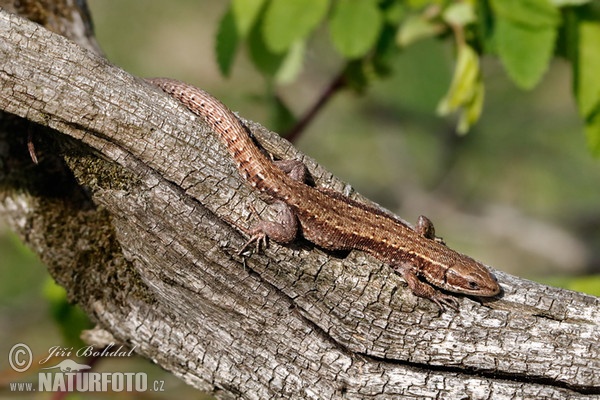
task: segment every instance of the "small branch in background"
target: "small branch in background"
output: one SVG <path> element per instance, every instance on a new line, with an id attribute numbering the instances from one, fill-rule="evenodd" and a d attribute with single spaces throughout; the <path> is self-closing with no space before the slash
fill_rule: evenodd
<path id="1" fill-rule="evenodd" d="M 294 143 L 314 118 L 324 107 L 333 96 L 335 94 L 347 85 L 344 73 L 343 72 L 336 76 L 324 91 L 313 106 L 300 118 L 296 124 L 283 135 L 286 139 L 293 143 Z"/>

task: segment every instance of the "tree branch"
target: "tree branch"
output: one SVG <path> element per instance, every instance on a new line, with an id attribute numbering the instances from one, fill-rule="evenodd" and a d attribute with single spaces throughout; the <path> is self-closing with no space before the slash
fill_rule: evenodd
<path id="1" fill-rule="evenodd" d="M 294 143 L 306 128 L 314 119 L 318 113 L 318 112 L 323 110 L 325 106 L 333 97 L 337 93 L 346 86 L 346 79 L 344 73 L 346 71 L 343 71 L 335 77 L 321 94 L 317 100 L 304 114 L 289 131 L 284 134 L 284 137 L 290 142 Z"/>
<path id="2" fill-rule="evenodd" d="M 503 298 L 482 304 L 467 298 L 460 299 L 460 312 L 437 315 L 434 305 L 411 295 L 400 277 L 368 255 L 356 251 L 342 257 L 324 252 L 303 241 L 288 247 L 275 245 L 244 262 L 235 253 L 245 238 L 228 222 L 247 227 L 249 206 L 266 204 L 244 184 L 216 135 L 175 101 L 95 54 L 35 24 L 0 10 L 0 110 L 36 123 L 40 166 L 34 167 L 27 153 L 26 132 L 14 132 L 4 125 L 0 139 L 1 192 L 0 214 L 44 260 L 53 276 L 98 324 L 119 340 L 196 387 L 224 398 L 308 397 L 313 398 L 368 398 L 398 396 L 409 398 L 587 398 L 600 392 L 600 300 L 583 294 L 547 287 L 498 272 L 498 278 L 505 291 Z M 278 157 L 304 159 L 317 184 L 342 190 L 345 185 L 281 139 L 253 122 L 248 125 L 264 146 Z M 270 218 L 270 208 L 263 207 L 262 217 Z M 49 182 L 51 176 L 62 180 Z"/>

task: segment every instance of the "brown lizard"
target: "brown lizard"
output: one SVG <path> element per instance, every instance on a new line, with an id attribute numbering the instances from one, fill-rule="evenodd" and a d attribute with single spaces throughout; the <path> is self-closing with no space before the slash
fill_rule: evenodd
<path id="1" fill-rule="evenodd" d="M 250 231 L 251 237 L 248 243 L 266 241 L 266 237 L 283 244 L 293 242 L 299 230 L 305 239 L 326 250 L 348 250 L 357 249 L 371 254 L 400 273 L 406 281 L 413 294 L 433 301 L 443 310 L 445 305 L 457 310 L 458 304 L 455 298 L 443 293 L 436 288 L 456 293 L 484 297 L 496 296 L 501 290 L 495 278 L 483 264 L 451 249 L 435 236 L 433 225 L 427 218 L 421 216 L 415 229 L 377 208 L 358 202 L 330 189 L 312 187 L 304 183 L 306 168 L 300 161 L 285 161 L 273 162 L 263 154 L 254 142 L 248 129 L 225 105 L 204 91 L 182 82 L 165 78 L 155 78 L 146 80 L 159 87 L 204 120 L 220 137 L 227 147 L 244 179 L 251 185 L 283 205 L 278 221 L 261 221 Z"/>

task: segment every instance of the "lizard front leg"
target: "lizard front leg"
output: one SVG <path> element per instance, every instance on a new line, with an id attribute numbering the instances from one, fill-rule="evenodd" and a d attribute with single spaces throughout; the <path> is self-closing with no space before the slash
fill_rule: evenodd
<path id="1" fill-rule="evenodd" d="M 441 311 L 445 311 L 446 306 L 456 311 L 459 309 L 457 300 L 453 297 L 445 294 L 436 289 L 428 283 L 421 281 L 415 273 L 412 266 L 408 266 L 396 267 L 394 268 L 399 271 L 407 283 L 413 294 L 419 297 L 425 298 L 435 302 Z"/>

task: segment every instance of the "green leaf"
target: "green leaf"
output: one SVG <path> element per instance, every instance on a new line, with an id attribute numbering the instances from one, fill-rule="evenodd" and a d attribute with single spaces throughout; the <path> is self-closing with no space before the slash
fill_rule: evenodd
<path id="1" fill-rule="evenodd" d="M 555 27 L 560 23 L 560 14 L 557 8 L 548 0 L 492 0 L 492 7 L 497 15 L 503 19 L 530 27 L 534 28 Z"/>
<path id="2" fill-rule="evenodd" d="M 496 27 L 495 36 L 498 54 L 510 77 L 520 88 L 529 89 L 535 86 L 539 81 L 547 69 L 552 56 L 557 34 L 557 27 L 551 26 L 533 28 L 520 24 L 514 23 L 508 19 L 498 18 Z"/>
<path id="3" fill-rule="evenodd" d="M 277 53 L 282 53 L 289 49 L 291 45 L 299 40 L 304 38 L 318 25 L 324 17 L 327 11 L 329 0 L 271 0 L 271 1 L 265 13 L 263 32 L 265 43 L 272 52 Z"/>
<path id="4" fill-rule="evenodd" d="M 442 2 L 439 0 L 433 0 L 435 1 L 429 0 L 407 0 L 406 3 L 409 8 L 414 9 L 421 9 L 433 4 L 438 4 L 438 5 Z"/>
<path id="5" fill-rule="evenodd" d="M 457 133 L 464 135 L 469 131 L 470 127 L 474 125 L 479 119 L 483 108 L 485 88 L 481 79 L 478 79 L 474 89 L 472 98 L 464 106 L 459 119 L 459 123 L 457 129 Z"/>
<path id="6" fill-rule="evenodd" d="M 333 43 L 337 50 L 344 56 L 351 59 L 362 57 L 375 45 L 379 33 L 382 27 L 383 19 L 379 9 L 375 0 L 338 0 L 334 9 L 329 26 Z"/>
<path id="7" fill-rule="evenodd" d="M 552 286 L 559 287 L 596 296 L 600 296 L 600 275 L 596 275 L 578 276 L 577 277 L 563 276 L 540 279 L 541 282 Z"/>
<path id="8" fill-rule="evenodd" d="M 558 27 L 560 23 L 560 14 L 557 8 L 548 0 L 491 0 L 492 8 L 497 15 L 496 28 L 494 34 L 495 44 L 500 58 L 511 79 L 520 87 L 524 89 L 529 89 L 535 86 L 546 71 L 552 56 L 557 36 Z"/>
<path id="9" fill-rule="evenodd" d="M 300 40 L 292 45 L 275 76 L 277 83 L 284 84 L 292 82 L 298 75 L 302 68 L 306 48 L 306 44 L 304 40 Z"/>
<path id="10" fill-rule="evenodd" d="M 229 76 L 238 46 L 238 36 L 233 17 L 233 15 L 230 8 L 226 13 L 221 20 L 219 26 L 216 38 L 216 43 L 215 48 L 217 63 L 222 75 Z"/>
<path id="11" fill-rule="evenodd" d="M 600 53 L 598 50 L 600 47 L 600 21 L 594 20 L 578 20 L 576 16 L 569 26 L 574 26 L 575 36 L 579 41 L 575 41 L 577 50 L 573 52 L 574 76 L 574 87 L 580 114 L 585 118 L 585 131 L 588 147 L 595 157 L 600 157 L 600 73 Z"/>
<path id="12" fill-rule="evenodd" d="M 82 330 L 86 329 L 90 329 L 93 325 L 84 312 L 77 306 L 69 304 L 65 289 L 57 284 L 50 278 L 48 278 L 43 289 L 43 293 L 50 305 L 49 309 L 54 320 L 58 326 L 65 342 L 70 346 L 76 346 L 81 347 L 83 343 L 80 337 Z"/>
<path id="13" fill-rule="evenodd" d="M 452 25 L 464 26 L 471 23 L 476 21 L 476 17 L 474 8 L 473 4 L 466 2 L 456 2 L 458 3 L 453 3 L 446 8 L 443 13 L 443 20 Z"/>
<path id="14" fill-rule="evenodd" d="M 600 110 L 599 110 L 591 116 L 586 119 L 585 131 L 588 147 L 594 157 L 600 157 Z"/>
<path id="15" fill-rule="evenodd" d="M 253 26 L 266 0 L 233 0 L 231 6 L 236 26 L 240 37 L 245 38 L 248 34 Z"/>
<path id="16" fill-rule="evenodd" d="M 551 0 L 552 4 L 558 7 L 569 6 L 576 6 L 585 4 L 591 2 L 591 0 Z"/>
<path id="17" fill-rule="evenodd" d="M 580 21 L 578 29 L 578 36 L 579 40 L 578 49 L 578 57 L 576 61 L 575 80 L 575 88 L 580 112 L 583 117 L 587 117 L 596 110 L 600 104 L 600 22 L 596 21 Z"/>
<path id="18" fill-rule="evenodd" d="M 478 1 L 477 4 L 476 11 L 477 17 L 475 22 L 476 42 L 480 50 L 480 54 L 497 54 L 495 49 L 496 45 L 494 41 L 493 34 L 494 22 L 493 11 L 489 2 L 487 1 Z"/>
<path id="19" fill-rule="evenodd" d="M 367 61 L 360 59 L 349 61 L 344 70 L 344 77 L 346 81 L 348 86 L 358 93 L 363 93 L 371 81 L 372 79 L 372 75 L 369 71 L 369 68 L 364 64 L 367 64 Z"/>
<path id="20" fill-rule="evenodd" d="M 274 77 L 281 65 L 285 57 L 285 54 L 276 54 L 270 51 L 264 42 L 260 27 L 261 27 L 261 21 L 259 20 L 257 24 L 254 25 L 249 34 L 247 44 L 248 42 L 249 55 L 251 60 L 257 69 L 264 75 L 270 78 Z"/>
<path id="21" fill-rule="evenodd" d="M 473 49 L 467 45 L 461 45 L 458 50 L 458 56 L 455 70 L 451 85 L 447 94 L 439 103 L 437 112 L 441 115 L 447 115 L 457 110 L 461 111 L 457 132 L 461 134 L 467 133 L 469 129 L 479 118 L 482 110 L 484 97 L 484 87 L 479 66 L 479 58 Z"/>
<path id="22" fill-rule="evenodd" d="M 471 102 L 477 90 L 476 85 L 480 74 L 478 57 L 474 50 L 468 45 L 459 46 L 456 65 L 453 77 L 449 91 L 439 104 L 437 112 L 441 115 L 447 115 L 455 111 L 462 106 Z"/>
<path id="23" fill-rule="evenodd" d="M 406 12 L 406 6 L 401 2 L 395 1 L 391 1 L 393 2 L 388 2 L 383 6 L 382 10 L 383 14 L 383 18 L 386 23 L 396 26 L 398 26 L 401 21 L 405 16 Z"/>
<path id="24" fill-rule="evenodd" d="M 600 275 L 590 275 L 587 276 L 575 278 L 569 283 L 568 289 L 580 292 L 587 293 L 594 296 L 600 296 Z"/>
<path id="25" fill-rule="evenodd" d="M 393 69 L 392 65 L 399 51 L 395 38 L 396 37 L 397 25 L 384 24 L 379 36 L 377 43 L 375 46 L 371 60 L 374 70 L 378 77 L 384 77 L 390 75 Z"/>
<path id="26" fill-rule="evenodd" d="M 399 46 L 405 47 L 416 41 L 429 37 L 438 35 L 444 30 L 444 26 L 442 24 L 425 19 L 422 15 L 412 15 L 407 17 L 403 24 L 401 25 L 396 37 L 396 41 Z"/>

